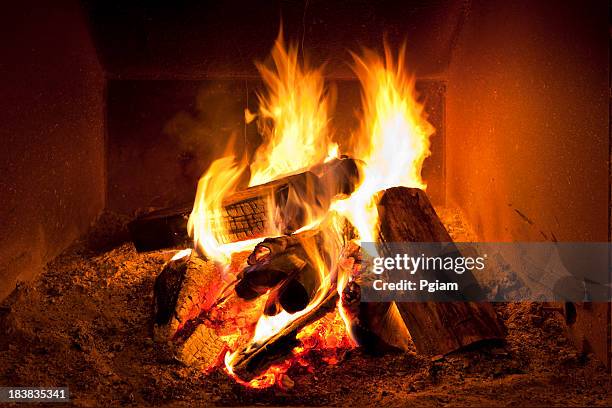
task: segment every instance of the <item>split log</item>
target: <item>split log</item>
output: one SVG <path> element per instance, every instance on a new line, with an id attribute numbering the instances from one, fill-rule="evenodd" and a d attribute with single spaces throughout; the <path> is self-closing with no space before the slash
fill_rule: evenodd
<path id="1" fill-rule="evenodd" d="M 273 364 L 284 360 L 294 347 L 298 345 L 296 337 L 301 329 L 316 321 L 335 309 L 337 298 L 337 294 L 335 286 L 331 286 L 323 300 L 311 310 L 297 318 L 277 333 L 259 344 L 253 343 L 243 349 L 237 351 L 232 361 L 232 370 L 238 377 L 245 381 L 249 381 L 261 375 Z"/>
<path id="2" fill-rule="evenodd" d="M 213 262 L 201 259 L 194 253 L 179 258 L 171 260 L 166 264 L 154 284 L 154 325 L 153 332 L 155 341 L 161 343 L 174 339 L 181 328 L 185 323 L 199 314 L 201 310 L 209 306 L 215 301 L 223 286 L 219 271 Z"/>
<path id="3" fill-rule="evenodd" d="M 464 301 L 444 302 L 397 302 L 398 309 L 409 331 L 418 352 L 430 355 L 443 355 L 486 340 L 502 340 L 505 336 L 505 330 L 490 303 L 480 303 Z M 411 188 L 397 187 L 383 191 L 378 207 L 380 226 L 379 240 L 383 244 L 391 242 L 452 242 L 450 236 L 437 216 L 426 195 L 422 190 Z M 450 281 L 454 278 L 461 280 L 460 288 L 464 289 L 463 295 L 476 296 L 480 289 L 474 276 L 468 271 L 459 276 L 450 276 L 439 271 L 432 272 L 434 277 L 446 282 Z"/>
<path id="4" fill-rule="evenodd" d="M 343 290 L 341 306 L 350 322 L 350 328 L 353 339 L 367 352 L 373 354 L 380 354 L 393 349 L 408 351 L 413 350 L 410 334 L 395 303 L 391 302 L 361 302 L 361 287 L 356 281 L 350 281 Z"/>
<path id="5" fill-rule="evenodd" d="M 304 226 L 308 219 L 307 215 L 318 216 L 326 213 L 332 199 L 337 196 L 350 194 L 358 183 L 360 178 L 359 162 L 349 158 L 341 158 L 314 167 L 309 171 L 284 177 L 262 185 L 255 186 L 233 193 L 223 200 L 224 213 L 223 222 L 226 235 L 226 242 L 233 242 L 267 236 L 279 231 L 287 235 Z M 192 208 L 186 207 L 155 211 L 141 216 L 128 225 L 132 239 L 138 251 L 148 251 L 178 245 L 188 240 L 187 221 Z"/>
<path id="6" fill-rule="evenodd" d="M 168 261 L 154 283 L 154 319 L 153 336 L 161 356 L 169 360 L 175 360 L 187 365 L 201 368 L 206 370 L 218 365 L 226 351 L 226 344 L 217 333 L 215 328 L 203 322 L 199 318 L 203 311 L 208 310 L 218 299 L 224 286 L 219 271 L 213 262 L 204 260 L 193 252 L 184 256 Z"/>

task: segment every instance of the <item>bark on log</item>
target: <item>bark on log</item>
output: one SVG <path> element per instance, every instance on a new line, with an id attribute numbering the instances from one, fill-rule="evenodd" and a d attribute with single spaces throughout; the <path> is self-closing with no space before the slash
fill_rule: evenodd
<path id="1" fill-rule="evenodd" d="M 183 205 L 177 207 L 152 211 L 138 217 L 127 225 L 132 240 L 138 252 L 149 251 L 164 248 L 169 248 L 182 245 L 190 241 L 187 231 L 187 224 L 189 216 L 191 212 L 191 207 L 187 205 Z"/>
<path id="2" fill-rule="evenodd" d="M 228 234 L 226 243 L 261 237 L 280 231 L 284 234 L 292 233 L 305 225 L 307 212 L 315 216 L 326 213 L 332 198 L 341 195 L 350 194 L 358 183 L 360 176 L 358 161 L 344 157 L 316 166 L 310 171 L 288 176 L 271 182 L 234 193 L 223 200 L 225 229 Z M 184 207 L 154 211 L 139 217 L 128 225 L 132 239 L 138 251 L 148 251 L 178 245 L 188 240 L 187 221 L 192 208 Z"/>
<path id="3" fill-rule="evenodd" d="M 505 338 L 505 329 L 496 314 L 491 304 L 459 301 L 451 302 L 397 302 L 398 309 L 409 331 L 418 352 L 430 355 L 442 355 L 485 340 L 499 340 Z M 378 205 L 380 228 L 379 240 L 383 244 L 391 242 L 453 242 L 434 210 L 423 190 L 411 188 L 397 187 L 384 191 Z M 480 289 L 472 274 L 467 271 L 461 276 L 450 276 L 439 271 L 439 279 L 447 282 L 452 278 L 462 280 L 460 287 L 472 296 L 476 296 Z"/>
<path id="4" fill-rule="evenodd" d="M 350 281 L 343 290 L 341 306 L 350 322 L 350 328 L 353 338 L 367 352 L 373 354 L 380 354 L 393 349 L 408 351 L 414 348 L 412 344 L 409 332 L 394 302 L 361 302 L 361 287 L 356 281 Z"/>

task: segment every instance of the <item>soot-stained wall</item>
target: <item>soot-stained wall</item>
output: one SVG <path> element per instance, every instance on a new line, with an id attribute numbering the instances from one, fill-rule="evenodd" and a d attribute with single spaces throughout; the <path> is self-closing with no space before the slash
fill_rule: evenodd
<path id="1" fill-rule="evenodd" d="M 80 4 L 76 1 L 47 2 L 41 1 L 26 1 L 4 6 L 0 18 L 3 34 L 0 48 L 3 62 L 0 66 L 0 79 L 2 99 L 0 113 L 2 148 L 0 152 L 0 194 L 2 201 L 0 208 L 0 299 L 4 298 L 14 287 L 17 280 L 27 280 L 37 275 L 44 265 L 85 231 L 104 206 L 104 79 Z"/>

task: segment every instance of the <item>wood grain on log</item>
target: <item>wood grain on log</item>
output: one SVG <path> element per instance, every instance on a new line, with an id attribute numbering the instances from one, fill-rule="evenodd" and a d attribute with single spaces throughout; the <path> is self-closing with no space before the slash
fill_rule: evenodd
<path id="1" fill-rule="evenodd" d="M 417 350 L 421 353 L 432 355 L 445 354 L 484 340 L 503 339 L 506 331 L 490 303 L 472 302 L 397 302 L 400 314 L 404 320 Z M 380 227 L 379 239 L 382 244 L 393 242 L 451 242 L 451 239 L 424 192 L 414 188 L 395 187 L 384 191 L 378 204 Z M 479 288 L 476 280 L 468 270 L 458 278 L 435 270 L 432 279 L 438 278 L 444 281 L 454 278 L 461 279 L 465 284 L 459 286 L 463 290 L 477 292 Z"/>

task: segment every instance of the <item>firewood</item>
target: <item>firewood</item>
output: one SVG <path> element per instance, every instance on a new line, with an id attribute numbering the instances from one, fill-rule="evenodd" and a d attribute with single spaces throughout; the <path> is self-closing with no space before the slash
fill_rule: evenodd
<path id="1" fill-rule="evenodd" d="M 431 355 L 443 355 L 485 340 L 499 340 L 504 338 L 505 330 L 490 303 L 480 303 L 463 301 L 447 302 L 397 302 L 398 309 L 409 331 L 418 352 Z M 379 240 L 383 244 L 391 242 L 453 242 L 422 189 L 396 187 L 384 191 L 378 204 L 380 228 Z M 459 278 L 468 284 L 459 286 L 473 292 L 479 292 L 477 282 L 468 270 Z M 438 279 L 448 281 L 449 275 L 438 275 Z"/>
<path id="2" fill-rule="evenodd" d="M 157 249 L 180 246 L 190 241 L 187 231 L 187 223 L 192 208 L 188 206 L 183 205 L 176 207 L 152 211 L 141 215 L 127 225 L 133 243 L 138 252 L 149 251 Z"/>
<path id="3" fill-rule="evenodd" d="M 226 344 L 217 334 L 214 329 L 204 324 L 200 324 L 195 329 L 192 334 L 181 341 L 176 342 L 174 349 L 174 358 L 185 365 L 190 366 L 197 367 L 205 370 L 209 370 L 219 364 L 227 350 Z"/>
<path id="4" fill-rule="evenodd" d="M 349 319 L 350 329 L 353 339 L 367 352 L 373 354 L 380 354 L 395 348 L 407 352 L 413 348 L 410 335 L 395 303 L 391 302 L 361 302 L 361 287 L 356 281 L 350 281 L 343 290 L 341 306 L 345 310 L 345 315 Z"/>
<path id="5" fill-rule="evenodd" d="M 154 324 L 153 333 L 155 342 L 166 342 L 173 339 L 177 334 L 180 328 L 189 320 L 198 315 L 203 308 L 213 303 L 222 288 L 222 283 L 219 271 L 213 262 L 204 260 L 192 253 L 181 258 L 172 260 L 167 263 L 160 274 L 156 279 L 154 286 Z"/>
<path id="6" fill-rule="evenodd" d="M 297 318 L 277 333 L 266 340 L 259 344 L 252 343 L 248 346 L 238 351 L 236 356 L 232 362 L 234 374 L 243 380 L 248 381 L 256 378 L 272 365 L 276 362 L 284 360 L 298 344 L 296 336 L 301 329 L 314 322 L 330 312 L 334 310 L 338 296 L 336 290 L 335 286 L 332 285 L 328 290 L 327 294 L 323 300 L 310 311 Z"/>
<path id="7" fill-rule="evenodd" d="M 348 158 L 334 160 L 314 167 L 309 171 L 287 176 L 265 184 L 251 187 L 231 194 L 223 200 L 224 213 L 223 222 L 226 243 L 267 236 L 279 231 L 284 234 L 292 233 L 302 227 L 309 221 L 307 215 L 318 217 L 326 213 L 333 197 L 350 194 L 358 183 L 360 176 L 358 161 Z M 187 222 L 191 209 L 186 207 L 155 211 L 142 215 L 128 225 L 132 239 L 138 251 L 148 251 L 178 245 L 188 240 Z"/>
<path id="8" fill-rule="evenodd" d="M 258 244 L 248 259 L 249 266 L 242 271 L 235 289 L 237 294 L 244 299 L 253 299 L 269 292 L 267 303 L 265 309 L 266 315 L 273 315 L 283 310 L 292 313 L 302 310 L 310 303 L 321 283 L 320 275 L 308 252 L 315 250 L 323 255 L 327 248 L 319 231 L 315 230 L 288 236 L 269 238 Z"/>

